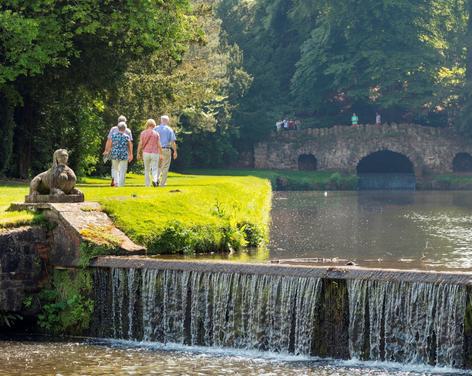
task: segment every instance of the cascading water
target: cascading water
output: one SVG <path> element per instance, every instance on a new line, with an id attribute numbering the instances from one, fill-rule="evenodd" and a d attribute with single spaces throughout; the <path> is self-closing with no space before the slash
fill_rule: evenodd
<path id="1" fill-rule="evenodd" d="M 95 309 L 93 331 L 95 336 L 201 346 L 229 347 L 305 355 L 313 355 L 370 360 L 458 367 L 470 366 L 465 354 L 470 335 L 464 332 L 466 305 L 468 291 L 465 285 L 450 283 L 432 283 L 380 280 L 350 279 L 326 279 L 314 277 L 255 274 L 237 272 L 183 271 L 169 269 L 97 268 L 95 272 Z"/>
<path id="2" fill-rule="evenodd" d="M 352 357 L 361 359 L 395 361 L 405 363 L 424 363 L 435 365 L 462 367 L 464 354 L 464 317 L 466 305 L 466 287 L 461 285 L 359 280 L 348 280 L 348 286 L 350 315 L 349 328 L 349 349 Z"/>
<path id="3" fill-rule="evenodd" d="M 112 269 L 110 273 L 103 269 L 97 269 L 95 273 L 96 300 L 95 331 L 99 336 L 139 340 L 179 343 L 183 344 L 254 349 L 308 355 L 312 355 L 315 338 L 315 324 L 321 287 L 320 279 L 314 278 L 255 275 L 235 273 L 217 273 L 159 270 Z M 111 315 L 107 307 L 110 303 Z"/>

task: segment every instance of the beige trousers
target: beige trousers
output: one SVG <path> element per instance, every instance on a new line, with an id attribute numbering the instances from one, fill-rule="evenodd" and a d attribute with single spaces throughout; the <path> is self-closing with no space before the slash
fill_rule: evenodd
<path id="1" fill-rule="evenodd" d="M 157 182 L 159 169 L 158 168 L 159 154 L 155 153 L 148 153 L 144 152 L 143 155 L 144 170 L 145 180 L 145 186 L 150 186 L 150 175 L 152 178 L 152 182 Z"/>
<path id="2" fill-rule="evenodd" d="M 164 148 L 163 147 L 162 152 L 163 159 L 159 161 L 159 172 L 160 176 L 159 181 L 159 186 L 164 186 L 166 185 L 167 177 L 169 169 L 171 162 L 172 154 L 172 150 L 170 149 Z"/>

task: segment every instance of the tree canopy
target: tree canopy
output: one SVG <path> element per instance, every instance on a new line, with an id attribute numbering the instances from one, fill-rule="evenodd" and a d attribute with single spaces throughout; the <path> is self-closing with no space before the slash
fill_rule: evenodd
<path id="1" fill-rule="evenodd" d="M 70 2 L 55 0 L 3 0 L 0 6 L 0 175 L 27 177 L 48 166 L 53 150 L 62 146 L 71 150 L 71 165 L 81 175 L 108 170 L 99 162 L 106 132 L 120 114 L 125 114 L 134 133 L 138 134 L 146 119 L 168 113 L 177 132 L 182 151 L 175 167 L 228 165 L 236 161 L 240 152 L 251 151 L 254 143 L 266 137 L 276 121 L 285 118 L 300 119 L 303 127 L 327 127 L 348 122 L 352 112 L 358 113 L 361 123 L 373 122 L 378 110 L 386 122 L 415 122 L 429 126 L 454 126 L 466 135 L 472 135 L 472 41 L 471 0 L 143 0 L 119 2 L 110 0 Z"/>
<path id="2" fill-rule="evenodd" d="M 468 26 L 470 1 L 460 0 L 295 0 L 282 1 L 266 0 L 246 1 L 224 0 L 219 12 L 231 39 L 239 45 L 245 57 L 244 67 L 254 78 L 254 83 L 234 115 L 243 128 L 246 123 L 258 131 L 247 129 L 253 139 L 264 137 L 275 121 L 285 117 L 300 118 L 304 126 L 326 127 L 347 122 L 353 112 L 358 113 L 361 122 L 374 122 L 376 110 L 381 112 L 384 120 L 398 122 L 417 122 L 424 125 L 438 126 L 459 125 L 460 115 L 469 100 L 464 101 L 469 48 L 471 35 Z"/>

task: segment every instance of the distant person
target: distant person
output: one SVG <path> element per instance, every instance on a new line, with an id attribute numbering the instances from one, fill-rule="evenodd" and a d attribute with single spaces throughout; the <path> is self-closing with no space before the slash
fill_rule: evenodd
<path id="1" fill-rule="evenodd" d="M 159 171 L 159 159 L 162 158 L 162 150 L 159 133 L 154 130 L 156 123 L 153 119 L 148 119 L 146 123 L 146 129 L 141 132 L 137 152 L 137 159 L 140 160 L 142 159 L 144 164 L 145 186 L 149 187 L 152 181 L 153 188 L 157 186 Z"/>
<path id="2" fill-rule="evenodd" d="M 283 123 L 283 121 L 277 121 L 276 124 L 276 131 L 278 132 L 282 129 Z"/>
<path id="3" fill-rule="evenodd" d="M 289 120 L 285 119 L 283 121 L 283 128 L 284 130 L 288 130 L 288 121 Z"/>
<path id="4" fill-rule="evenodd" d="M 127 121 L 126 117 L 123 115 L 119 115 L 117 123 L 124 122 L 126 126 L 125 134 L 129 136 L 131 143 L 133 140 L 133 138 L 131 130 L 126 125 Z M 117 126 L 113 126 L 109 131 L 107 138 L 107 140 L 110 140 L 113 134 L 118 132 L 118 128 Z M 113 164 L 112 163 L 111 170 L 111 184 L 109 185 L 114 186 L 115 184 L 115 172 L 113 168 Z"/>
<path id="5" fill-rule="evenodd" d="M 153 129 L 160 135 L 160 140 L 162 147 L 162 154 L 163 158 L 159 160 L 159 167 L 158 186 L 166 186 L 167 177 L 172 158 L 173 156 L 174 161 L 177 157 L 177 150 L 175 133 L 169 125 L 169 118 L 166 114 L 160 117 L 160 125 Z"/>
<path id="6" fill-rule="evenodd" d="M 352 126 L 358 126 L 358 115 L 357 117 L 356 113 L 353 113 L 352 117 L 351 118 Z"/>
<path id="7" fill-rule="evenodd" d="M 119 132 L 114 132 L 111 137 L 107 141 L 105 148 L 104 154 L 110 154 L 110 158 L 112 163 L 112 167 L 114 171 L 114 186 L 121 187 L 125 185 L 125 179 L 128 163 L 132 161 L 133 157 L 133 146 L 129 136 L 126 132 L 127 127 L 125 122 L 119 122 L 117 126 Z"/>
<path id="8" fill-rule="evenodd" d="M 376 112 L 375 123 L 376 125 L 380 126 L 381 124 L 381 116 L 379 112 Z"/>

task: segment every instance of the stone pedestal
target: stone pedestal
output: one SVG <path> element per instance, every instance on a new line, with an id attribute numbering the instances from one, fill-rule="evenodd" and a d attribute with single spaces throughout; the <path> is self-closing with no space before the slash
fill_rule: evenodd
<path id="1" fill-rule="evenodd" d="M 77 203 L 84 202 L 84 196 L 81 192 L 80 194 L 58 195 L 29 195 L 25 196 L 25 203 Z"/>

